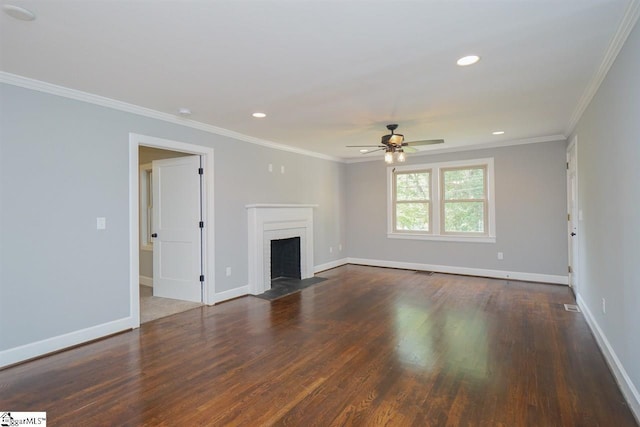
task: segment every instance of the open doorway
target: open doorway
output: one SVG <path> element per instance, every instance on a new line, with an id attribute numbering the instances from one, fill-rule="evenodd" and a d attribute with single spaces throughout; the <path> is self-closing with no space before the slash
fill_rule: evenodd
<path id="1" fill-rule="evenodd" d="M 193 175 L 193 171 L 200 165 L 200 157 L 187 153 L 139 145 L 138 160 L 140 173 L 139 180 L 140 251 L 139 256 L 140 284 L 140 324 L 153 320 L 201 306 L 202 302 L 200 289 L 196 289 L 197 296 L 183 297 L 177 292 L 171 292 L 171 287 L 175 286 L 171 280 L 154 280 L 158 275 L 159 266 L 154 262 L 154 258 L 159 258 L 159 250 L 154 250 L 154 246 L 159 246 L 159 242 L 154 243 L 158 236 L 157 223 L 157 203 L 154 203 L 154 197 L 157 198 L 159 180 L 153 178 L 158 176 L 158 172 L 170 168 L 176 169 L 181 167 L 183 162 L 188 165 L 195 161 L 197 165 L 190 168 L 185 172 L 189 175 Z M 201 212 L 200 182 L 191 179 L 184 185 L 197 185 L 197 204 L 194 208 L 199 216 Z M 172 200 L 174 195 L 165 192 L 164 196 L 170 198 L 164 201 L 177 208 L 180 203 L 176 200 Z M 201 235 L 196 243 L 199 259 L 195 261 L 199 270 L 201 261 Z M 184 260 L 180 259 L 174 259 L 172 264 L 179 269 Z M 188 191 L 178 190 L 184 194 L 189 194 Z M 186 157 L 194 157 L 193 161 Z M 168 265 L 164 270 L 171 269 Z M 163 229 L 162 237 L 166 234 Z M 177 257 L 172 253 L 171 258 Z"/>
<path id="2" fill-rule="evenodd" d="M 212 304 L 214 300 L 213 222 L 213 150 L 209 148 L 130 133 L 130 253 L 131 257 L 130 280 L 131 304 L 131 327 L 137 327 L 144 322 L 205 304 Z M 175 220 L 181 217 L 182 225 L 176 225 Z"/>

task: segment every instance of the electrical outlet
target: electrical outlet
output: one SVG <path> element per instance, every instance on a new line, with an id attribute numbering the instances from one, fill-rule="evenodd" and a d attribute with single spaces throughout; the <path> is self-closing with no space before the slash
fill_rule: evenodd
<path id="1" fill-rule="evenodd" d="M 602 298 L 602 313 L 605 314 L 606 314 L 606 299 L 604 298 Z"/>
<path id="2" fill-rule="evenodd" d="M 503 260 L 503 252 L 498 252 L 497 255 L 497 259 L 499 260 Z"/>
<path id="3" fill-rule="evenodd" d="M 281 174 L 284 174 L 285 172 L 285 166 L 282 165 L 281 168 Z"/>
<path id="4" fill-rule="evenodd" d="M 227 277 L 231 276 L 231 267 L 226 267 L 226 275 Z"/>
<path id="5" fill-rule="evenodd" d="M 268 170 L 269 172 L 273 172 L 273 164 L 269 164 L 268 166 Z"/>
<path id="6" fill-rule="evenodd" d="M 333 251 L 333 247 L 329 247 L 329 253 L 332 253 Z"/>
<path id="7" fill-rule="evenodd" d="M 342 244 L 339 244 L 338 247 L 339 251 L 342 251 L 343 247 L 342 249 Z"/>

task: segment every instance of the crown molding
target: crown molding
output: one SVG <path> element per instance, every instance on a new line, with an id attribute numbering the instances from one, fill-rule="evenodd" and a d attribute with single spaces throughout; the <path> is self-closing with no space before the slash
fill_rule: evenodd
<path id="1" fill-rule="evenodd" d="M 489 142 L 448 148 L 436 149 L 425 151 L 421 151 L 409 154 L 408 157 L 418 157 L 457 152 L 497 148 L 537 143 L 562 141 L 566 141 L 566 137 L 563 135 L 548 135 L 550 136 L 545 136 L 498 142 L 493 141 Z M 377 161 L 383 161 L 383 156 L 372 157 L 353 159 L 354 158 L 345 159 L 345 163 L 349 164 L 354 163 Z"/>
<path id="2" fill-rule="evenodd" d="M 570 136 L 574 131 L 576 126 L 604 80 L 625 42 L 640 16 L 640 0 L 630 0 L 622 20 L 610 42 L 602 61 L 598 69 L 587 86 L 575 109 L 567 126 L 565 134 Z"/>
<path id="3" fill-rule="evenodd" d="M 4 83 L 80 101 L 167 122 L 246 142 L 274 149 L 336 162 L 345 162 L 342 158 L 335 157 L 250 136 L 219 127 L 161 112 L 136 105 L 85 92 L 1 71 L 0 72 L 0 83 Z"/>

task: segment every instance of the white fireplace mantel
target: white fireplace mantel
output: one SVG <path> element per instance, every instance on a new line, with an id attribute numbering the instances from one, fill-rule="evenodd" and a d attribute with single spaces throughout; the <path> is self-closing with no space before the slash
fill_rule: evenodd
<path id="1" fill-rule="evenodd" d="M 300 237 L 300 270 L 302 279 L 313 277 L 313 209 L 319 205 L 311 204 L 252 204 L 246 206 L 248 213 L 249 290 L 250 294 L 259 295 L 271 288 L 270 256 L 271 240 Z"/>

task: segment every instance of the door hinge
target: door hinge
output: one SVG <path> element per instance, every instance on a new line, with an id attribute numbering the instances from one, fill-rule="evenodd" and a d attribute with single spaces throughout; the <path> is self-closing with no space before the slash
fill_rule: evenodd
<path id="1" fill-rule="evenodd" d="M 571 219 L 570 212 L 568 215 L 568 221 L 572 220 Z"/>
<path id="2" fill-rule="evenodd" d="M 204 275 L 200 275 L 199 277 L 199 281 L 202 282 L 204 282 L 205 278 Z"/>
<path id="3" fill-rule="evenodd" d="M 572 273 L 572 267 L 570 266 L 568 266 L 568 272 L 571 273 Z"/>
<path id="4" fill-rule="evenodd" d="M 567 162 L 566 164 L 566 168 L 568 171 L 569 167 L 569 162 Z"/>
<path id="5" fill-rule="evenodd" d="M 205 222 L 201 221 L 199 223 L 199 228 L 204 228 L 204 223 Z"/>
<path id="6" fill-rule="evenodd" d="M 201 166 L 198 170 L 198 174 L 201 175 L 203 175 L 204 171 L 202 167 Z"/>

